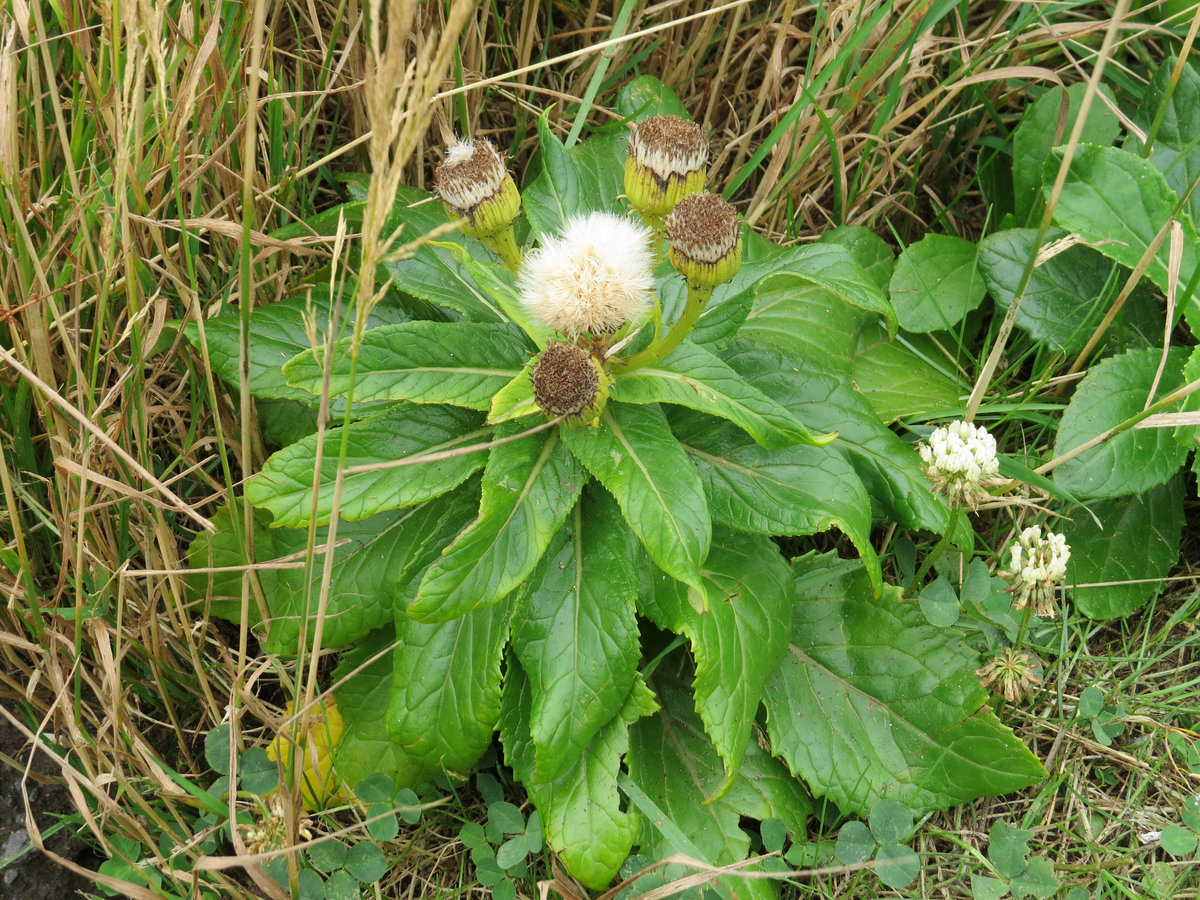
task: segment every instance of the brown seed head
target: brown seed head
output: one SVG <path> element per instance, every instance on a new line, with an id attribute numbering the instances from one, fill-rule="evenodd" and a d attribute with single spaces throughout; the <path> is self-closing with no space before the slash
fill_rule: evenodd
<path id="1" fill-rule="evenodd" d="M 578 415 L 594 404 L 600 391 L 602 375 L 598 361 L 586 350 L 570 343 L 550 341 L 533 368 L 532 377 L 534 396 L 542 410 L 551 416 L 566 415 Z"/>

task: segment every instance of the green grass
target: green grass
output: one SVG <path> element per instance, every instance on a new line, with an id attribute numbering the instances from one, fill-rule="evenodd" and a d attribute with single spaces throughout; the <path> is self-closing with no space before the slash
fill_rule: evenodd
<path id="1" fill-rule="evenodd" d="M 33 741 L 53 753 L 78 790 L 74 825 L 104 855 L 133 860 L 175 851 L 190 860 L 233 853 L 229 845 L 205 850 L 195 788 L 213 783 L 200 738 L 235 710 L 243 747 L 266 746 L 285 725 L 284 702 L 326 689 L 329 658 L 287 662 L 260 655 L 250 632 L 208 621 L 184 591 L 185 546 L 267 456 L 250 396 L 216 379 L 209 359 L 188 349 L 177 324 L 268 304 L 305 278 L 328 280 L 329 267 L 361 266 L 368 273 L 385 253 L 384 216 L 396 184 L 428 186 L 437 148 L 453 133 L 485 134 L 511 153 L 514 172 L 530 166 L 541 111 L 560 137 L 613 124 L 608 106 L 618 86 L 643 73 L 672 84 L 713 141 L 715 183 L 755 227 L 779 241 L 808 241 L 835 224 L 863 224 L 903 246 L 934 230 L 975 238 L 993 226 L 981 190 L 987 154 L 1003 148 L 1023 109 L 1050 84 L 1083 82 L 1101 58 L 1114 90 L 1138 90 L 1148 65 L 1181 47 L 1183 31 L 1163 29 L 1158 4 L 1134 11 L 1107 49 L 1104 30 L 1116 4 L 775 3 L 712 8 L 696 0 L 665 10 L 627 1 L 612 20 L 585 3 L 392 3 L 383 23 L 339 3 L 258 3 L 87 4 L 67 15 L 59 5 L 32 3 L 28 22 L 5 17 L 0 67 L 0 221 L 0 492 L 0 655 L 4 695 L 20 704 Z M 1098 625 L 1074 618 L 1035 629 L 1025 646 L 1045 661 L 1044 686 L 1029 702 L 1000 710 L 1052 772 L 1049 782 L 1021 796 L 981 801 L 924 822 L 913 845 L 922 856 L 920 896 L 970 897 L 970 875 L 987 875 L 986 836 L 997 819 L 1034 831 L 1030 848 L 1096 897 L 1195 896 L 1200 888 L 1190 859 L 1176 859 L 1142 836 L 1173 824 L 1198 781 L 1176 739 L 1198 731 L 1195 540 L 1186 530 L 1182 559 L 1160 597 L 1128 620 Z M 1062 360 L 1018 352 L 1005 358 L 1001 322 L 990 322 L 949 350 L 987 404 L 1030 400 L 1004 424 L 1009 446 L 1045 446 L 1053 436 L 1059 392 L 1071 390 Z M 384 850 L 397 863 L 381 896 L 481 896 L 460 823 L 485 821 L 487 805 L 470 783 Z M 338 174 L 373 172 L 362 232 L 342 247 L 271 234 L 343 201 Z M 862 898 L 891 895 L 863 868 L 793 878 L 795 896 Z M 204 876 L 219 896 L 256 896 L 245 871 L 233 863 Z M 1075 714 L 1085 688 L 1103 692 L 1106 711 L 1093 720 Z M 529 897 L 552 864 L 545 852 L 518 888 Z M 162 888 L 187 897 L 188 877 L 163 874 Z M 1124 725 L 1108 746 L 1098 739 L 1092 723 Z M 322 831 L 352 826 L 349 813 L 317 819 Z M 257 577 L 249 575 L 244 602 L 256 604 Z M 355 303 L 374 302 L 367 279 Z M 622 38 L 601 56 L 596 43 Z"/>

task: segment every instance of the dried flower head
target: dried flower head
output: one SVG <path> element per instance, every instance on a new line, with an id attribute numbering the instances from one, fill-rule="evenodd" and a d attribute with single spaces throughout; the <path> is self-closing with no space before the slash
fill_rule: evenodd
<path id="1" fill-rule="evenodd" d="M 961 420 L 934 429 L 927 442 L 922 442 L 918 447 L 924 470 L 935 490 L 943 494 L 949 502 L 975 509 L 980 499 L 987 499 L 987 488 L 1000 482 L 995 439 L 982 427 Z"/>
<path id="2" fill-rule="evenodd" d="M 1065 580 L 1070 551 L 1064 536 L 1050 531 L 1043 532 L 1039 524 L 1024 529 L 1010 550 L 1010 561 L 1008 569 L 998 574 L 1013 581 L 1012 588 L 1015 609 L 1022 609 L 1027 605 L 1032 605 L 1035 615 L 1044 618 L 1055 618 L 1054 595 L 1059 585 Z"/>
<path id="3" fill-rule="evenodd" d="M 595 336 L 610 334 L 628 322 L 637 320 L 649 310 L 651 303 L 653 257 L 648 231 L 624 218 L 600 211 L 568 219 L 561 237 L 548 237 L 541 247 L 526 256 L 519 277 L 522 303 L 543 324 L 571 339 L 585 333 Z"/>
<path id="4" fill-rule="evenodd" d="M 1044 682 L 1039 673 L 1042 669 L 1042 661 L 1032 653 L 1011 648 L 1006 648 L 976 672 L 984 687 L 998 691 L 1006 702 L 1014 703 L 1031 694 Z"/>
<path id="5" fill-rule="evenodd" d="M 670 244 L 670 258 L 673 265 L 694 288 L 709 290 L 732 279 L 740 267 L 742 246 L 736 209 L 717 194 L 701 192 L 682 198 L 666 219 L 667 238 Z"/>
<path id="6" fill-rule="evenodd" d="M 534 396 L 540 408 L 550 416 L 564 415 L 589 424 L 596 424 L 608 396 L 609 378 L 600 361 L 586 349 L 570 343 L 551 341 L 536 361 L 531 372 Z"/>
<path id="7" fill-rule="evenodd" d="M 434 188 L 447 207 L 448 214 L 467 219 L 466 233 L 489 237 L 512 225 L 521 207 L 519 192 L 498 150 L 486 139 L 462 140 L 446 149 L 446 159 L 435 169 Z"/>
<path id="8" fill-rule="evenodd" d="M 648 118 L 634 125 L 629 136 L 629 156 L 626 163 L 624 185 L 631 204 L 645 216 L 658 219 L 667 214 L 681 198 L 704 188 L 709 151 L 700 125 L 676 116 L 669 115 Z"/>

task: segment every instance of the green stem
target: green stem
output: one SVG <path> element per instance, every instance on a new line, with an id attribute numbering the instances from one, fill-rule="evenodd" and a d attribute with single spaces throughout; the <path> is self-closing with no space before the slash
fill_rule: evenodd
<path id="1" fill-rule="evenodd" d="M 921 566 L 905 588 L 904 595 L 909 597 L 914 596 L 914 592 L 924 579 L 939 557 L 943 555 L 950 544 L 958 525 L 961 514 L 961 508 L 951 503 L 949 517 L 947 526 L 940 540 L 931 552 L 927 554 Z"/>
<path id="2" fill-rule="evenodd" d="M 486 236 L 479 236 L 480 240 L 494 253 L 498 256 L 507 270 L 514 275 L 518 274 L 522 259 L 522 255 L 517 245 L 512 225 L 497 234 Z"/>
<path id="3" fill-rule="evenodd" d="M 627 372 L 661 361 L 677 348 L 684 338 L 692 332 L 707 302 L 712 294 L 712 289 L 695 288 L 689 285 L 687 302 L 684 311 L 664 338 L 657 340 L 645 349 L 623 360 L 620 364 L 622 371 Z"/>

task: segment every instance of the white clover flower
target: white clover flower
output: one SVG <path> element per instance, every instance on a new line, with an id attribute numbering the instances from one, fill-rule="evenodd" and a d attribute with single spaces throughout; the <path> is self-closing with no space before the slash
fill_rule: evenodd
<path id="1" fill-rule="evenodd" d="M 541 323 L 573 340 L 585 332 L 595 336 L 608 334 L 645 314 L 651 306 L 652 271 L 654 262 L 650 231 L 620 216 L 602 212 L 593 212 L 567 220 L 561 236 L 547 238 L 540 248 L 526 256 L 519 275 L 522 303 Z"/>
<path id="2" fill-rule="evenodd" d="M 1036 615 L 1045 618 L 1055 618 L 1054 595 L 1057 588 L 1065 579 L 1070 552 L 1064 536 L 1047 530 L 1044 534 L 1039 524 L 1024 529 L 1011 548 L 1009 569 L 999 574 L 1013 581 L 1014 607 L 1019 610 L 1031 604 Z"/>
<path id="3" fill-rule="evenodd" d="M 953 504 L 960 504 L 975 509 L 980 499 L 987 499 L 986 488 L 999 482 L 999 466 L 996 454 L 996 441 L 984 428 L 961 420 L 934 429 L 927 442 L 923 442 L 917 447 L 925 472 L 936 490 L 941 493 Z"/>

